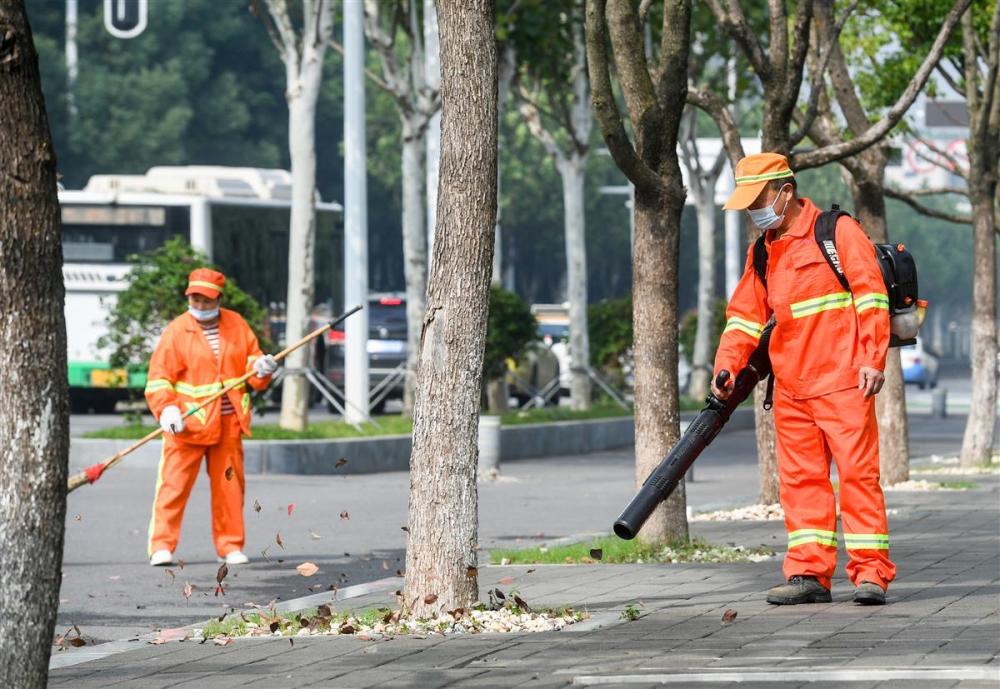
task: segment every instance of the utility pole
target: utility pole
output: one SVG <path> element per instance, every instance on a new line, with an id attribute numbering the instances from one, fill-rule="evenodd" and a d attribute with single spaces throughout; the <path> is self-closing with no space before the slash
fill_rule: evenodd
<path id="1" fill-rule="evenodd" d="M 68 111 L 71 127 L 77 115 L 77 109 L 75 101 L 75 88 L 78 75 L 78 52 L 76 39 L 78 19 L 78 0 L 66 0 L 65 27 L 65 60 L 67 72 L 67 99 Z"/>
<path id="2" fill-rule="evenodd" d="M 436 226 L 441 130 L 441 114 L 439 108 L 429 121 L 426 134 L 426 159 L 427 238 L 427 253 L 428 281 L 432 266 L 434 239 Z M 425 82 L 429 88 L 435 92 L 440 92 L 440 49 L 437 14 L 435 0 L 423 0 L 424 12 L 423 26 Z"/>
<path id="3" fill-rule="evenodd" d="M 357 304 L 368 305 L 367 187 L 366 178 L 364 56 L 364 14 L 362 0 L 346 0 L 344 4 L 344 68 L 345 224 L 345 309 Z M 369 331 L 367 307 L 345 323 L 345 420 L 352 423 L 367 421 L 369 417 L 369 374 L 367 346 Z"/>
<path id="4" fill-rule="evenodd" d="M 727 300 L 731 298 L 742 273 L 741 215 L 741 211 L 726 211 L 724 215 L 725 219 L 725 286 Z M 728 62 L 728 70 L 727 79 L 729 101 L 736 107 L 737 81 L 736 60 L 733 56 Z M 730 180 L 729 194 L 735 190 L 735 170 L 731 170 L 731 174 L 725 179 Z"/>

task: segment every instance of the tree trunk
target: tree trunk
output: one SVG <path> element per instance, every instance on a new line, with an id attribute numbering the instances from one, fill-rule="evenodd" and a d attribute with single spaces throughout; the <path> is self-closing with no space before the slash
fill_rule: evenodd
<path id="1" fill-rule="evenodd" d="M 761 504 L 774 504 L 780 501 L 779 491 L 778 466 L 776 451 L 776 436 L 772 412 L 763 408 L 767 381 L 756 385 L 753 399 L 756 430 L 756 446 L 758 457 L 759 496 L 757 501 Z"/>
<path id="2" fill-rule="evenodd" d="M 498 123 L 498 136 L 502 129 L 502 122 L 509 97 L 513 81 L 517 71 L 516 53 L 512 44 L 508 40 L 498 61 L 498 103 L 497 107 Z M 494 285 L 503 287 L 502 212 L 502 166 L 497 164 L 497 206 L 495 226 L 494 252 L 491 281 Z M 513 292 L 513 285 L 509 285 L 508 289 Z"/>
<path id="3" fill-rule="evenodd" d="M 299 340 L 305 333 L 314 295 L 315 202 L 316 185 L 315 112 L 322 74 L 323 50 L 317 50 L 310 37 L 300 57 L 294 58 L 286 52 L 283 56 L 286 68 L 286 95 L 289 113 L 289 146 L 292 182 L 292 194 L 289 236 L 288 280 L 285 342 L 290 344 Z M 289 375 L 284 378 L 279 426 L 289 430 L 303 430 L 308 423 L 309 385 L 302 375 Z M 303 347 L 289 355 L 285 361 L 286 368 L 292 369 L 309 367 L 312 348 Z"/>
<path id="4" fill-rule="evenodd" d="M 23 3 L 16 1 L 0 3 L 0 149 L 0 311 L 3 315 L 0 342 L 7 366 L 0 390 L 0 605 L 0 687 L 45 688 L 61 580 L 68 451 L 67 343 L 65 329 L 59 206 L 57 197 L 56 164 L 39 76 L 38 59 Z"/>
<path id="5" fill-rule="evenodd" d="M 414 403 L 421 327 L 425 308 L 427 264 L 427 242 L 424 209 L 423 163 L 424 127 L 404 117 L 403 122 L 402 167 L 402 225 L 407 311 L 407 354 L 403 404 L 403 415 L 412 416 Z"/>
<path id="6" fill-rule="evenodd" d="M 591 382 L 587 372 L 589 361 L 589 343 L 587 313 L 587 261 L 585 235 L 584 189 L 585 185 L 587 155 L 570 155 L 556 160 L 562 183 L 564 210 L 564 228 L 567 268 L 567 281 L 566 294 L 569 305 L 569 345 L 571 361 L 571 400 L 573 409 L 585 410 L 591 407 Z"/>
<path id="7" fill-rule="evenodd" d="M 425 181 L 426 185 L 427 243 L 429 260 L 433 261 L 433 246 L 436 229 L 437 199 L 439 188 L 439 170 L 441 139 L 441 114 L 439 110 L 430 117 L 425 137 L 426 155 L 425 159 L 426 173 Z M 438 14 L 434 0 L 423 0 L 423 25 L 425 82 L 428 89 L 435 92 L 440 92 L 441 74 Z"/>
<path id="8" fill-rule="evenodd" d="M 487 386 L 487 408 L 490 414 L 502 414 L 508 412 L 509 387 L 505 377 L 500 377 L 488 381 Z"/>
<path id="9" fill-rule="evenodd" d="M 677 268 L 680 220 L 684 200 L 670 199 L 663 190 L 658 197 L 637 190 L 635 200 L 635 247 L 633 259 L 633 316 L 635 380 L 636 485 L 640 486 L 679 439 L 679 399 L 677 379 L 678 313 Z M 685 484 L 682 480 L 673 495 L 651 515 L 639 535 L 645 542 L 687 541 L 689 537 L 686 510 Z"/>
<path id="10" fill-rule="evenodd" d="M 890 485 L 908 480 L 909 476 L 908 422 L 906 409 L 905 390 L 898 348 L 890 348 L 886 361 L 884 386 L 876 398 L 876 413 L 878 421 L 880 464 L 880 480 L 883 485 Z M 885 167 L 888 159 L 886 148 L 880 144 L 868 149 L 856 158 L 856 164 L 866 171 L 863 178 L 855 177 L 842 168 L 853 197 L 856 216 L 865 231 L 875 243 L 885 243 L 889 241 L 886 219 L 885 200 L 883 189 Z"/>
<path id="11" fill-rule="evenodd" d="M 969 413 L 960 455 L 960 466 L 971 467 L 988 464 L 991 460 L 997 417 L 997 333 L 996 232 L 994 226 L 994 191 L 996 179 L 992 179 L 992 186 L 984 179 L 975 179 L 973 171 L 969 181 L 973 215 L 973 253 L 972 338 L 971 356 L 972 388 Z M 976 168 L 975 153 L 970 150 L 971 170 Z"/>
<path id="12" fill-rule="evenodd" d="M 438 0 L 441 54 L 442 142 L 438 215 L 440 227 L 435 241 L 426 315 L 420 344 L 419 381 L 414 417 L 404 607 L 415 617 L 431 616 L 442 610 L 471 606 L 478 597 L 477 567 L 477 499 L 478 424 L 482 368 L 488 314 L 496 206 L 497 121 L 496 47 L 494 37 L 494 3 L 490 0 Z"/>
<path id="13" fill-rule="evenodd" d="M 715 209 L 714 184 L 706 185 L 705 193 L 694 195 L 697 207 L 699 276 L 697 302 L 697 325 L 694 346 L 691 354 L 692 368 L 688 396 L 695 400 L 704 400 L 710 392 L 709 386 L 712 368 L 709 358 L 714 318 L 715 284 Z"/>

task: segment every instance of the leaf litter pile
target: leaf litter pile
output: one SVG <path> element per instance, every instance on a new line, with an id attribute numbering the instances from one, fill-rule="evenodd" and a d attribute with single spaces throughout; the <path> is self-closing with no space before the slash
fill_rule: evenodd
<path id="1" fill-rule="evenodd" d="M 417 636 L 476 634 L 489 632 L 504 633 L 558 631 L 590 615 L 569 608 L 555 609 L 533 609 L 515 591 L 505 594 L 498 588 L 489 591 L 489 602 L 452 610 L 441 610 L 434 618 L 408 619 L 398 611 L 386 607 L 357 612 L 336 612 L 327 604 L 304 612 L 276 613 L 274 602 L 265 608 L 254 606 L 254 612 L 237 614 L 217 623 L 213 621 L 200 631 L 202 638 L 216 643 L 238 637 L 273 637 L 350 636 L 369 641 L 385 640 L 400 636 Z M 437 601 L 437 595 L 430 594 L 424 598 L 429 605 Z"/>

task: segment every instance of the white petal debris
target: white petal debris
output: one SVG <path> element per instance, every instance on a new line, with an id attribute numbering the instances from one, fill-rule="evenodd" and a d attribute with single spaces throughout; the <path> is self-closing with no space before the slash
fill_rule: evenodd
<path id="1" fill-rule="evenodd" d="M 936 481 L 929 481 L 925 479 L 913 479 L 882 487 L 886 491 L 909 491 L 913 492 L 932 491 L 936 491 L 944 489 L 958 491 L 967 490 L 968 486 L 948 486 Z"/>
<path id="2" fill-rule="evenodd" d="M 779 503 L 773 504 L 757 504 L 726 510 L 720 510 L 695 514 L 690 521 L 741 521 L 746 520 L 761 521 L 784 520 L 784 511 Z"/>
<path id="3" fill-rule="evenodd" d="M 1000 453 L 992 455 L 992 460 L 990 464 L 968 467 L 961 467 L 957 456 L 951 456 L 943 457 L 939 455 L 930 456 L 931 466 L 921 466 L 911 470 L 911 475 L 983 475 L 1000 474 Z"/>

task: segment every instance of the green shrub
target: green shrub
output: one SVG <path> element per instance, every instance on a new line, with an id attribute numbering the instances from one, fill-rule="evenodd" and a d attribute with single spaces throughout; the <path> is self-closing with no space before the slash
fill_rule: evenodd
<path id="1" fill-rule="evenodd" d="M 725 326 L 727 301 L 723 299 L 716 299 L 713 303 L 713 316 L 709 338 L 710 346 L 707 361 L 711 364 L 714 360 L 720 336 Z M 690 363 L 694 350 L 698 316 L 697 310 L 690 310 L 683 316 L 679 336 L 679 342 L 683 349 L 683 354 Z"/>
<path id="2" fill-rule="evenodd" d="M 483 377 L 486 382 L 503 376 L 506 370 L 506 359 L 510 358 L 517 359 L 529 344 L 537 339 L 538 335 L 537 323 L 527 303 L 516 294 L 496 286 L 492 286 L 483 365 Z"/>
<path id="3" fill-rule="evenodd" d="M 603 300 L 588 307 L 588 324 L 591 362 L 595 367 L 606 370 L 616 370 L 620 368 L 619 358 L 633 345 L 632 302 L 630 297 L 613 300 Z"/>

